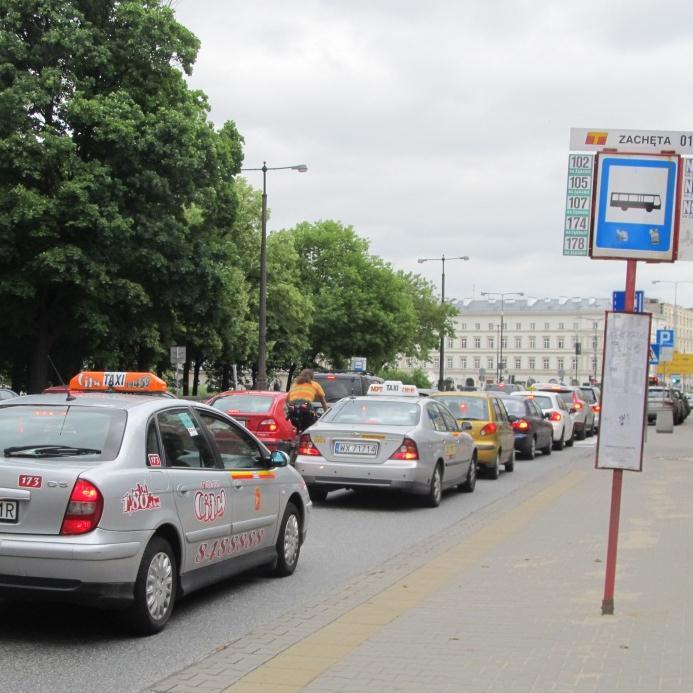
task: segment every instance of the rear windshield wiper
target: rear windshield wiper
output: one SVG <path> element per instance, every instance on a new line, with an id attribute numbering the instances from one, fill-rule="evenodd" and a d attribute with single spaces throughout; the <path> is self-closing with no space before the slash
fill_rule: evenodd
<path id="1" fill-rule="evenodd" d="M 5 448 L 3 452 L 5 457 L 55 457 L 100 454 L 102 451 L 98 449 L 63 445 L 27 445 L 23 446 L 16 446 Z"/>

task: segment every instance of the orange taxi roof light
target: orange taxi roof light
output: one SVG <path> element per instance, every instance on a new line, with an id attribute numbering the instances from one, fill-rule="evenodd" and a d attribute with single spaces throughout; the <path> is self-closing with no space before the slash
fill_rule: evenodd
<path id="1" fill-rule="evenodd" d="M 135 392 L 167 392 L 166 382 L 152 373 L 146 372 L 111 372 L 83 371 L 74 376 L 69 382 L 69 389 L 77 391 L 109 391 L 134 393 Z"/>

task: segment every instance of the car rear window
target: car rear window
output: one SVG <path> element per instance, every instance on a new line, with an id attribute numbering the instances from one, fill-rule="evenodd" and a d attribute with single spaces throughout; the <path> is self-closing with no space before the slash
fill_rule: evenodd
<path id="1" fill-rule="evenodd" d="M 543 409 L 549 409 L 554 408 L 553 402 L 550 397 L 534 395 L 532 397 L 539 407 Z"/>
<path id="2" fill-rule="evenodd" d="M 525 416 L 527 412 L 525 403 L 522 399 L 516 398 L 503 398 L 503 402 L 505 406 L 508 413 L 517 416 Z"/>
<path id="3" fill-rule="evenodd" d="M 589 405 L 597 402 L 596 398 L 592 389 L 590 388 L 580 388 L 580 394 L 581 398 L 585 400 Z"/>
<path id="4" fill-rule="evenodd" d="M 648 388 L 648 398 L 653 399 L 665 399 L 665 390 L 661 388 Z"/>
<path id="5" fill-rule="evenodd" d="M 489 420 L 488 405 L 488 400 L 484 397 L 447 396 L 441 397 L 439 401 L 446 405 L 457 419 L 480 420 Z"/>
<path id="6" fill-rule="evenodd" d="M 362 376 L 333 377 L 321 376 L 316 374 L 313 379 L 320 384 L 325 392 L 325 399 L 329 402 L 335 402 L 344 397 L 351 396 L 360 396 L 365 394 Z"/>
<path id="7" fill-rule="evenodd" d="M 220 397 L 211 404 L 215 408 L 222 411 L 234 411 L 246 413 L 265 413 L 269 411 L 273 402 L 273 397 L 264 395 L 246 394 L 239 394 Z"/>
<path id="8" fill-rule="evenodd" d="M 402 426 L 416 426 L 420 419 L 420 407 L 416 402 L 408 401 L 386 401 L 369 398 L 365 399 L 346 400 L 342 406 L 335 407 L 321 418 L 321 422 L 326 422 L 344 424 Z"/>
<path id="9" fill-rule="evenodd" d="M 6 451 L 10 448 L 37 446 L 57 446 L 100 450 L 99 454 L 69 454 L 64 448 L 57 457 L 72 457 L 89 461 L 103 461 L 115 459 L 120 448 L 127 417 L 125 410 L 112 408 L 65 405 L 60 406 L 32 404 L 30 405 L 7 405 L 0 407 L 0 450 Z M 26 456 L 39 457 L 40 451 L 27 450 Z"/>

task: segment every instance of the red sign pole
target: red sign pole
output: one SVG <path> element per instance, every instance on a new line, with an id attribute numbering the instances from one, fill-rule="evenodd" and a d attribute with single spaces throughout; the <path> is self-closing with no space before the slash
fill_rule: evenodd
<path id="1" fill-rule="evenodd" d="M 614 615 L 614 594 L 620 513 L 623 473 L 623 469 L 615 469 L 613 472 L 611 502 L 604 592 L 602 604 L 602 615 Z M 634 312 L 636 275 L 637 260 L 628 259 L 627 265 L 624 312 Z"/>

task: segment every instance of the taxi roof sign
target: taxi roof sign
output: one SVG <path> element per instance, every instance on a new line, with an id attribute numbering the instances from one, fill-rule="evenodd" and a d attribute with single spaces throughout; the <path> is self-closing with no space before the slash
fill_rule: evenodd
<path id="1" fill-rule="evenodd" d="M 368 395 L 393 396 L 419 396 L 417 386 L 404 384 L 400 381 L 386 381 L 382 383 L 375 383 L 370 385 L 367 393 Z"/>
<path id="2" fill-rule="evenodd" d="M 167 388 L 165 381 L 150 372 L 111 372 L 83 371 L 74 376 L 69 382 L 69 390 L 82 391 L 118 392 L 131 393 L 143 392 L 145 393 L 166 392 Z"/>

